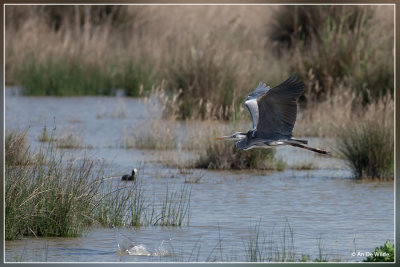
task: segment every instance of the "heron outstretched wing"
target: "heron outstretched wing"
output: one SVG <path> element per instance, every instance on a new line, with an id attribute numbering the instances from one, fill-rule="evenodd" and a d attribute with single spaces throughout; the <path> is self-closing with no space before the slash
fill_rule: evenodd
<path id="1" fill-rule="evenodd" d="M 297 113 L 297 100 L 304 91 L 304 83 L 291 76 L 289 79 L 277 86 L 269 90 L 257 99 L 258 108 L 258 112 L 257 135 L 261 136 L 264 134 L 276 133 L 291 136 L 296 119 Z"/>
<path id="2" fill-rule="evenodd" d="M 256 130 L 259 119 L 259 111 L 257 101 L 258 98 L 270 90 L 270 88 L 268 85 L 267 87 L 265 83 L 260 82 L 253 92 L 250 93 L 247 98 L 245 102 L 245 104 L 250 113 L 252 120 L 252 126 L 253 130 Z"/>

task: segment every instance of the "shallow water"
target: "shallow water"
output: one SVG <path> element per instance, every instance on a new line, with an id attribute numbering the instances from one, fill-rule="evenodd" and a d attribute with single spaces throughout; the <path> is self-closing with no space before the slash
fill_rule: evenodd
<path id="1" fill-rule="evenodd" d="M 192 185 L 189 226 L 177 227 L 150 227 L 113 229 L 101 228 L 91 228 L 80 238 L 27 238 L 5 243 L 5 261 L 94 262 L 195 261 L 246 261 L 246 247 L 253 228 L 259 223 L 261 232 L 269 239 L 273 239 L 276 245 L 282 244 L 284 226 L 288 223 L 293 232 L 294 250 L 298 259 L 302 254 L 309 254 L 312 259 L 318 257 L 319 245 L 327 259 L 345 261 L 363 261 L 363 257 L 352 257 L 351 252 L 369 252 L 386 241 L 394 239 L 394 193 L 393 182 L 358 182 L 351 179 L 351 172 L 342 160 L 318 156 L 308 151 L 286 147 L 279 147 L 276 154 L 288 163 L 289 168 L 282 172 L 267 172 L 245 171 L 236 172 L 196 170 L 194 175 L 202 175 L 200 183 Z M 198 155 L 188 152 L 153 151 L 122 148 L 125 137 L 130 136 L 148 121 L 160 117 L 160 111 L 152 105 L 147 105 L 140 99 L 113 97 L 30 97 L 14 96 L 6 89 L 5 112 L 6 130 L 29 128 L 28 139 L 34 149 L 42 144 L 37 140 L 45 125 L 50 132 L 55 126 L 57 135 L 72 133 L 80 138 L 85 145 L 90 145 L 90 149 L 67 150 L 70 155 L 76 158 L 82 157 L 84 153 L 95 159 L 105 159 L 109 173 L 116 178 L 142 163 L 144 164 L 143 186 L 148 192 L 165 193 L 166 186 L 178 188 L 184 184 L 185 176 L 175 169 L 163 166 L 158 160 L 164 156 L 193 158 Z M 310 170 L 294 170 L 290 166 L 311 162 L 316 169 Z M 325 141 L 313 138 L 309 144 L 323 146 Z"/>

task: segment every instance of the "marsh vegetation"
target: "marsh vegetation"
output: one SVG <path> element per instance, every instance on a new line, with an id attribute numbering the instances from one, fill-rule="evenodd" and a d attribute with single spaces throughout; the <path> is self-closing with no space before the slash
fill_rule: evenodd
<path id="1" fill-rule="evenodd" d="M 113 230 L 124 229 L 135 234 L 135 245 L 146 239 L 160 246 L 135 253 L 134 260 L 147 261 L 142 255 L 156 255 L 174 237 L 182 248 L 182 255 L 170 246 L 167 261 L 320 262 L 324 261 L 359 260 L 348 256 L 350 240 L 359 232 L 343 225 L 342 217 L 371 233 L 360 238 L 365 250 L 374 248 L 370 241 L 390 238 L 394 168 L 394 17 L 392 6 L 319 5 L 295 6 L 145 6 L 105 5 L 101 6 L 14 5 L 5 7 L 5 83 L 20 87 L 22 95 L 9 100 L 15 105 L 6 108 L 5 167 L 5 240 L 14 240 L 23 237 L 75 237 L 98 228 L 107 233 L 101 239 L 114 241 Z M 216 141 L 216 137 L 249 129 L 251 119 L 242 102 L 261 80 L 273 87 L 294 74 L 305 82 L 305 94 L 301 96 L 293 135 L 320 144 L 332 152 L 331 157 L 307 154 L 296 148 L 237 150 L 234 143 Z M 267 226 L 258 223 L 252 225 L 248 235 L 237 236 L 255 215 L 264 213 Z M 137 166 L 140 173 L 134 182 L 120 181 L 120 172 Z M 119 255 L 114 258 L 95 250 L 96 260 L 127 260 Z M 266 230 L 273 224 L 285 225 L 277 235 Z M 369 198 L 386 208 L 368 209 Z M 376 251 L 394 251 L 389 242 Z M 375 233 L 377 221 L 385 231 Z M 337 243 L 341 246 L 337 255 L 332 252 Z M 52 116 L 59 126 L 49 127 Z M 70 96 L 66 97 L 37 98 L 30 96 Z M 369 261 L 394 259 L 370 257 Z M 147 162 L 138 167 L 134 160 Z M 22 125 L 33 130 L 18 130 Z M 333 213 L 339 216 L 328 223 Z M 329 238 L 316 237 L 326 233 Z M 99 240 L 91 242 L 95 248 Z"/>
<path id="2" fill-rule="evenodd" d="M 126 225 L 137 226 L 148 225 L 179 226 L 189 223 L 191 186 L 185 184 L 179 189 L 167 187 L 163 199 L 151 199 L 143 193 L 139 176 L 134 183 L 128 183 L 105 177 L 104 163 L 87 158 L 76 160 L 65 159 L 63 153 L 55 142 L 51 141 L 36 151 L 31 151 L 26 142 L 26 132 L 11 132 L 6 135 L 5 198 L 6 231 L 5 240 L 17 239 L 24 235 L 43 236 L 80 236 L 87 227 L 94 225 L 100 225 L 108 227 Z"/>
<path id="3" fill-rule="evenodd" d="M 366 111 L 384 99 L 393 102 L 394 85 L 393 80 L 393 12 L 389 6 L 264 6 L 260 8 L 252 6 L 216 6 L 212 8 L 201 6 L 164 7 L 148 6 L 6 6 L 6 84 L 21 84 L 26 95 L 114 95 L 117 89 L 123 89 L 127 96 L 156 95 L 166 117 L 174 119 L 190 119 L 239 121 L 250 119 L 242 105 L 243 98 L 260 80 L 267 81 L 272 87 L 294 73 L 306 83 L 306 91 L 300 100 L 301 107 L 298 121 L 294 131 L 295 135 L 312 136 L 343 138 L 349 132 L 345 126 L 356 120 L 363 123 L 367 118 Z M 171 133 L 161 136 L 166 139 L 162 142 L 153 142 L 158 136 L 150 137 L 146 134 L 126 139 L 126 147 L 157 149 L 171 149 L 177 145 Z M 376 126 L 387 130 L 375 134 L 381 140 L 392 125 L 380 120 Z M 221 144 L 203 145 L 208 152 L 216 151 Z M 385 109 L 386 119 L 393 120 L 393 109 Z M 353 153 L 372 154 L 369 146 L 364 151 L 352 149 Z M 385 164 L 384 177 L 390 177 L 390 164 Z M 380 149 L 392 155 L 392 151 L 376 142 Z M 340 153 L 351 162 L 355 160 L 347 153 Z M 365 126 L 358 129 L 369 136 Z M 192 23 L 176 23 L 178 18 Z M 360 138 L 351 144 L 364 142 Z M 356 178 L 370 176 L 360 175 L 355 173 Z M 76 144 L 67 138 L 67 143 Z M 194 23 L 200 20 L 205 23 Z"/>

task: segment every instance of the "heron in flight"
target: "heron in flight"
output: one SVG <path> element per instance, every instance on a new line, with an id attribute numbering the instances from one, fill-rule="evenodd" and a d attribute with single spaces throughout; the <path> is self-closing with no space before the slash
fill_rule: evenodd
<path id="1" fill-rule="evenodd" d="M 229 136 L 223 136 L 216 139 L 223 140 L 236 141 L 236 147 L 241 150 L 248 150 L 254 148 L 267 148 L 282 145 L 290 145 L 323 154 L 329 154 L 329 152 L 321 149 L 307 146 L 308 141 L 294 138 L 292 136 L 292 131 L 296 120 L 297 110 L 297 101 L 299 97 L 304 91 L 304 83 L 293 77 L 290 78 L 272 89 L 264 83 L 260 82 L 255 90 L 248 95 L 245 104 L 250 113 L 252 120 L 252 129 L 246 133 L 242 132 L 237 132 Z"/>

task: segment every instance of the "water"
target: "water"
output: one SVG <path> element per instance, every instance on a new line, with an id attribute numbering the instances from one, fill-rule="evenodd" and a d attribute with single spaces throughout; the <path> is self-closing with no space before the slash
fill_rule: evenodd
<path id="1" fill-rule="evenodd" d="M 111 229 L 105 228 L 91 228 L 80 238 L 26 238 L 5 243 L 5 261 L 95 262 L 224 261 L 246 261 L 246 247 L 255 225 L 259 225 L 261 234 L 278 246 L 282 245 L 283 231 L 288 224 L 293 232 L 293 244 L 297 259 L 303 254 L 310 255 L 311 260 L 318 257 L 319 247 L 330 260 L 351 261 L 362 261 L 364 257 L 352 257 L 352 252 L 370 252 L 387 240 L 394 241 L 394 191 L 393 182 L 359 182 L 351 179 L 351 172 L 341 160 L 318 156 L 308 151 L 286 147 L 279 147 L 276 154 L 286 161 L 289 166 L 310 162 L 318 168 L 311 170 L 295 170 L 289 168 L 282 172 L 237 171 L 236 172 L 196 170 L 194 174 L 202 176 L 200 183 L 192 185 L 190 226 L 176 227 L 151 227 Z M 175 169 L 167 167 L 159 163 L 160 158 L 172 156 L 195 158 L 195 153 L 176 151 L 154 151 L 123 148 L 125 138 L 146 127 L 146 122 L 160 117 L 160 111 L 153 105 L 146 105 L 143 100 L 117 97 L 23 97 L 6 90 L 5 111 L 6 130 L 29 128 L 27 136 L 33 148 L 40 146 L 38 138 L 45 126 L 50 132 L 54 127 L 57 134 L 73 134 L 79 137 L 84 145 L 90 145 L 90 149 L 66 150 L 77 159 L 85 153 L 92 158 L 105 160 L 109 171 L 116 179 L 140 164 L 144 164 L 143 186 L 149 192 L 163 194 L 167 185 L 176 188 L 184 184 L 185 176 Z M 317 145 L 322 141 L 314 138 L 310 140 L 311 145 Z"/>

